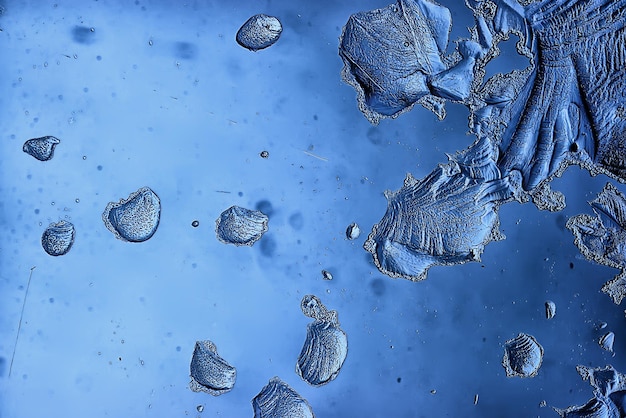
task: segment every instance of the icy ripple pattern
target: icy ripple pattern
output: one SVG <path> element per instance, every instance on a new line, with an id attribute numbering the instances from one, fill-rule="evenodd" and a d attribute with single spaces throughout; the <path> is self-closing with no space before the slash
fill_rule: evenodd
<path id="1" fill-rule="evenodd" d="M 502 364 L 505 369 L 507 377 L 532 377 L 536 376 L 543 360 L 543 348 L 532 335 L 521 333 L 516 337 L 505 342 L 505 351 Z"/>
<path id="2" fill-rule="evenodd" d="M 112 232 L 119 240 L 130 242 L 143 242 L 151 238 L 156 231 L 159 224 L 160 218 L 161 206 L 159 197 L 148 187 L 143 187 L 135 192 L 131 193 L 127 199 L 122 199 L 118 202 L 110 202 L 106 207 L 102 216 L 103 221 L 108 230 Z"/>
<path id="3" fill-rule="evenodd" d="M 269 382 L 252 401 L 252 405 L 254 410 L 254 418 L 314 418 L 315 416 L 308 402 L 303 398 L 293 389 L 278 377 L 273 377 Z"/>
<path id="4" fill-rule="evenodd" d="M 392 277 L 401 277 L 416 281 L 424 279 L 430 267 L 436 265 L 449 265 L 479 260 L 484 247 L 488 242 L 504 238 L 499 231 L 498 208 L 503 201 L 513 198 L 518 188 L 515 178 L 503 178 L 493 159 L 494 149 L 488 141 L 480 140 L 464 152 L 451 157 L 449 163 L 439 165 L 432 173 L 419 181 L 408 174 L 401 190 L 385 193 L 388 203 L 387 212 L 381 221 L 375 225 L 364 246 L 373 256 L 376 264 L 381 271 Z"/>
<path id="5" fill-rule="evenodd" d="M 603 368 L 593 368 L 580 365 L 576 367 L 577 371 L 583 380 L 588 381 L 594 389 L 593 393 L 594 397 L 589 400 L 586 404 L 579 406 L 571 406 L 565 409 L 553 408 L 562 418 L 576 417 L 595 418 L 617 418 L 626 416 L 626 375 L 619 373 L 610 365 Z"/>
<path id="6" fill-rule="evenodd" d="M 226 244 L 232 244 L 238 246 L 251 246 L 259 240 L 268 229 L 268 216 L 257 210 L 251 210 L 237 206 L 233 206 L 221 213 L 220 217 L 216 221 L 216 234 L 219 241 Z"/>
<path id="7" fill-rule="evenodd" d="M 236 369 L 219 356 L 215 344 L 208 340 L 196 342 L 190 366 L 190 372 L 191 380 L 189 385 L 191 390 L 195 392 L 205 392 L 215 396 L 231 391 L 236 381 Z"/>
<path id="8" fill-rule="evenodd" d="M 43 136 L 45 137 L 36 138 L 28 140 L 24 143 L 23 147 L 23 151 L 28 154 L 40 161 L 47 161 L 53 158 L 54 152 L 55 147 L 60 143 L 59 139 L 53 136 Z"/>
<path id="9" fill-rule="evenodd" d="M 296 364 L 296 373 L 304 380 L 312 386 L 323 386 L 336 378 L 346 358 L 348 349 L 347 335 L 340 327 L 336 310 L 329 311 L 315 295 L 305 295 L 301 302 L 302 313 L 315 320 L 307 326 L 307 332 L 306 339 Z"/>
<path id="10" fill-rule="evenodd" d="M 376 124 L 384 117 L 395 117 L 420 103 L 443 118 L 445 101 L 461 102 L 470 111 L 469 128 L 478 139 L 471 146 L 421 180 L 408 176 L 399 192 L 387 193 L 388 209 L 384 217 L 373 229 L 365 245 L 381 271 L 391 276 L 419 280 L 425 278 L 429 266 L 457 264 L 477 259 L 488 242 L 501 237 L 495 230 L 498 206 L 514 200 L 524 203 L 532 200 L 540 210 L 560 211 L 566 206 L 564 194 L 550 189 L 549 183 L 571 165 L 579 165 L 595 175 L 601 173 L 620 180 L 626 180 L 626 9 L 626 0 L 539 1 L 468 0 L 464 3 L 473 12 L 475 25 L 470 28 L 470 38 L 457 40 L 455 51 L 446 56 L 451 21 L 448 9 L 429 0 L 400 0 L 384 8 L 353 14 L 345 24 L 339 44 L 339 54 L 344 64 L 342 75 L 344 81 L 355 89 L 360 110 L 371 123 Z M 517 52 L 530 62 L 526 68 L 486 77 L 486 65 L 499 54 L 498 44 L 512 36 L 518 36 Z M 604 286 L 615 300 L 621 299 L 624 278 Z M 605 261 L 619 256 L 610 245 L 603 254 L 595 249 L 588 253 Z M 472 157 L 477 169 L 464 158 Z M 496 149 L 485 154 L 480 149 Z"/>
<path id="11" fill-rule="evenodd" d="M 262 14 L 257 14 L 248 19 L 237 32 L 236 37 L 236 41 L 243 47 L 252 51 L 256 51 L 267 48 L 271 46 L 278 41 L 282 32 L 282 23 L 275 17 Z"/>
<path id="12" fill-rule="evenodd" d="M 58 221 L 60 222 L 50 224 L 43 233 L 41 241 L 42 246 L 46 253 L 52 256 L 59 256 L 64 255 L 70 251 L 75 239 L 75 228 L 73 224 L 64 220 Z"/>
<path id="13" fill-rule="evenodd" d="M 603 286 L 602 291 L 610 296 L 616 304 L 620 304 L 626 293 L 626 197 L 613 185 L 607 183 L 604 188 L 590 204 L 596 217 L 585 214 L 576 215 L 568 220 L 566 226 L 574 235 L 574 243 L 586 258 L 597 263 L 622 270 L 617 276 Z"/>

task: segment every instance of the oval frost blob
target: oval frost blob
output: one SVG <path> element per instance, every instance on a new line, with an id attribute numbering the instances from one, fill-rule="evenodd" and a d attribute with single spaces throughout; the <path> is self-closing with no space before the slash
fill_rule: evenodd
<path id="1" fill-rule="evenodd" d="M 191 390 L 195 392 L 203 391 L 217 397 L 232 390 L 236 380 L 236 369 L 219 356 L 215 344 L 208 340 L 196 342 L 190 366 L 190 374 L 191 380 L 189 385 Z"/>
<path id="2" fill-rule="evenodd" d="M 41 240 L 43 249 L 51 256 L 60 256 L 66 254 L 71 248 L 74 242 L 75 236 L 75 229 L 73 224 L 64 220 L 58 221 L 60 222 L 50 224 L 48 228 L 44 232 Z"/>
<path id="3" fill-rule="evenodd" d="M 252 51 L 257 51 L 268 47 L 272 45 L 279 39 L 282 32 L 282 23 L 275 17 L 262 14 L 258 14 L 253 16 L 245 22 L 236 34 L 236 42 L 243 47 Z"/>
<path id="4" fill-rule="evenodd" d="M 119 239 L 123 241 L 134 242 L 142 242 L 147 240 L 153 236 L 157 229 L 160 218 L 161 207 L 159 198 L 149 187 L 144 187 L 132 193 L 126 200 L 122 199 L 118 202 L 110 202 L 103 213 L 102 218 L 107 228 Z"/>
<path id="5" fill-rule="evenodd" d="M 507 377 L 519 376 L 520 377 L 533 377 L 537 374 L 542 362 L 543 356 L 543 349 L 532 335 L 521 333 L 518 336 L 505 342 L 505 353 L 502 362 L 504 369 L 505 367 Z"/>
<path id="6" fill-rule="evenodd" d="M 296 364 L 296 373 L 304 380 L 312 386 L 323 386 L 336 378 L 346 358 L 348 349 L 347 335 L 340 327 L 337 312 L 328 310 L 315 295 L 307 295 L 302 299 L 301 306 L 303 314 L 314 319 L 314 322 L 307 325 L 307 335 L 302 349 Z"/>
<path id="7" fill-rule="evenodd" d="M 254 411 L 254 418 L 280 418 L 285 417 L 314 418 L 315 416 L 308 402 L 303 398 L 293 389 L 278 377 L 273 377 L 257 396 L 253 398 L 252 403 Z"/>
<path id="8" fill-rule="evenodd" d="M 221 213 L 220 217 L 216 221 L 216 234 L 219 241 L 226 244 L 232 244 L 238 246 L 251 246 L 261 238 L 264 233 L 268 231 L 268 224 L 269 218 L 261 212 L 256 210 L 251 210 L 237 206 L 233 206 Z"/>
<path id="9" fill-rule="evenodd" d="M 53 136 L 43 136 L 45 137 L 36 138 L 28 140 L 24 143 L 23 147 L 23 151 L 28 154 L 40 161 L 47 161 L 53 158 L 55 146 L 60 143 L 59 139 Z"/>

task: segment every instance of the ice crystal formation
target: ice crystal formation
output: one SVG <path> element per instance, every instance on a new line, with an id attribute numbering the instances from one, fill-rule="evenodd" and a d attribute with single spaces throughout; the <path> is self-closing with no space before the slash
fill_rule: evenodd
<path id="1" fill-rule="evenodd" d="M 519 185 L 510 178 L 503 178 L 493 158 L 495 150 L 489 141 L 482 139 L 465 151 L 450 158 L 449 163 L 440 165 L 431 174 L 419 181 L 408 174 L 404 185 L 398 192 L 387 192 L 388 207 L 385 216 L 373 229 L 365 244 L 366 250 L 372 253 L 376 264 L 382 272 L 392 277 L 404 277 L 413 280 L 425 279 L 428 268 L 434 265 L 447 265 L 479 260 L 484 247 L 490 241 L 503 238 L 498 229 L 497 207 L 504 201 L 513 198 Z"/>
<path id="2" fill-rule="evenodd" d="M 535 1 L 491 0 L 466 0 L 466 6 L 474 13 L 475 22 L 467 39 L 458 39 L 454 52 L 446 53 L 451 24 L 450 11 L 430 0 L 400 0 L 384 8 L 353 14 L 344 27 L 339 45 L 339 54 L 343 61 L 342 79 L 356 90 L 359 109 L 370 122 L 376 124 L 383 118 L 396 117 L 418 103 L 433 111 L 443 120 L 445 101 L 465 104 L 469 111 L 469 129 L 478 138 L 472 145 L 419 181 L 408 174 L 401 190 L 386 193 L 388 208 L 384 217 L 373 229 L 365 245 L 381 271 L 391 276 L 419 280 L 425 278 L 429 266 L 456 264 L 478 259 L 486 243 L 502 237 L 497 230 L 498 206 L 513 200 L 521 202 L 533 201 L 539 209 L 558 211 L 566 207 L 564 194 L 550 189 L 550 182 L 573 163 L 585 168 L 594 175 L 603 173 L 620 180 L 626 179 L 626 0 Z M 512 35 L 518 36 L 517 52 L 529 60 L 526 68 L 492 76 L 485 80 L 485 66 L 499 54 L 498 44 Z M 600 255 L 594 248 L 592 259 L 608 259 L 613 256 Z M 620 268 L 626 267 L 624 261 L 610 260 Z M 621 277 L 607 289 L 623 285 Z M 603 252 L 614 252 L 610 246 Z"/>
<path id="3" fill-rule="evenodd" d="M 279 418 L 286 417 L 309 418 L 314 418 L 315 416 L 308 402 L 303 398 L 293 389 L 278 377 L 273 377 L 269 382 L 252 401 L 252 405 L 254 410 L 254 418 Z"/>
<path id="4" fill-rule="evenodd" d="M 112 232 L 117 238 L 123 241 L 134 242 L 142 242 L 147 240 L 153 236 L 157 229 L 160 219 L 161 206 L 159 197 L 148 187 L 143 187 L 135 192 L 131 193 L 127 199 L 122 199 L 118 202 L 110 202 L 105 209 L 102 216 L 103 221 L 108 230 Z"/>
<path id="5" fill-rule="evenodd" d="M 53 158 L 54 152 L 55 147 L 60 143 L 59 139 L 53 136 L 46 136 L 44 137 L 36 138 L 28 140 L 24 143 L 23 147 L 23 151 L 28 154 L 40 161 L 47 161 Z"/>
<path id="6" fill-rule="evenodd" d="M 610 365 L 603 368 L 592 368 L 580 365 L 576 367 L 577 371 L 583 380 L 588 381 L 594 389 L 593 393 L 594 397 L 589 400 L 586 404 L 579 406 L 571 406 L 565 409 L 553 408 L 562 418 L 571 417 L 622 417 L 626 416 L 626 376 L 618 372 Z"/>
<path id="7" fill-rule="evenodd" d="M 315 321 L 307 325 L 307 335 L 296 365 L 296 373 L 304 380 L 312 386 L 322 386 L 335 379 L 339 372 L 347 356 L 348 346 L 346 333 L 340 327 L 337 311 L 329 311 L 315 295 L 306 295 L 302 300 L 301 305 L 302 312 Z"/>
<path id="8" fill-rule="evenodd" d="M 252 51 L 256 51 L 267 48 L 277 42 L 282 32 L 282 25 L 279 20 L 275 17 L 262 14 L 257 14 L 248 19 L 239 30 L 236 35 L 236 41 L 243 47 Z"/>
<path id="9" fill-rule="evenodd" d="M 232 244 L 238 246 L 251 246 L 259 240 L 268 229 L 268 216 L 257 210 L 251 210 L 237 206 L 233 206 L 220 214 L 220 216 L 216 221 L 216 234 L 219 241 L 226 244 Z"/>
<path id="10" fill-rule="evenodd" d="M 566 225 L 572 232 L 575 238 L 574 242 L 584 256 L 588 259 L 607 266 L 620 269 L 621 273 L 603 286 L 602 290 L 610 296 L 616 304 L 620 303 L 626 294 L 626 197 L 608 182 L 602 191 L 590 204 L 596 216 L 592 216 L 585 214 L 577 215 L 569 219 Z"/>
<path id="11" fill-rule="evenodd" d="M 203 391 L 212 395 L 217 396 L 230 391 L 234 386 L 236 378 L 236 369 L 218 355 L 217 348 L 213 342 L 206 340 L 196 342 L 190 366 L 190 374 L 191 380 L 189 385 L 192 391 L 197 392 Z"/>

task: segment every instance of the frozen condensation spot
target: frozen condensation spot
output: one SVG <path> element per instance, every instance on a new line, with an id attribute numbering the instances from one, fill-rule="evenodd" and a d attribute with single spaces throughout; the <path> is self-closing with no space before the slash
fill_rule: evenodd
<path id="1" fill-rule="evenodd" d="M 314 418 L 315 416 L 308 402 L 303 398 L 293 389 L 278 377 L 273 377 L 269 382 L 252 401 L 252 405 L 254 410 L 254 418 L 282 418 L 286 417 L 301 418 Z"/>
<path id="2" fill-rule="evenodd" d="M 556 305 L 553 301 L 549 300 L 548 299 L 545 303 L 545 309 L 546 319 L 551 319 L 555 316 L 556 312 Z"/>
<path id="3" fill-rule="evenodd" d="M 451 28 L 451 14 L 446 8 L 428 0 L 401 0 L 384 8 L 353 14 L 344 27 L 340 40 L 339 53 L 344 63 L 342 77 L 345 82 L 356 89 L 359 108 L 368 120 L 375 124 L 385 117 L 395 117 L 408 110 L 421 99 L 430 95 L 429 76 L 439 73 L 447 69 L 443 55 L 446 49 Z"/>
<path id="4" fill-rule="evenodd" d="M 580 365 L 576 367 L 577 371 L 583 380 L 588 381 L 594 389 L 593 393 L 594 397 L 585 404 L 581 406 L 571 406 L 565 409 L 553 408 L 562 418 L 573 417 L 581 417 L 616 418 L 626 416 L 625 402 L 626 392 L 626 376 L 618 372 L 610 365 L 603 368 L 592 368 Z"/>
<path id="5" fill-rule="evenodd" d="M 577 215 L 569 219 L 566 225 L 574 235 L 574 243 L 585 257 L 600 264 L 619 269 L 621 273 L 603 286 L 602 291 L 608 294 L 613 300 L 618 305 L 626 295 L 626 197 L 613 185 L 607 183 L 602 191 L 590 204 L 595 213 L 595 217 L 585 214 Z"/>
<path id="6" fill-rule="evenodd" d="M 429 268 L 434 265 L 450 265 L 479 260 L 484 247 L 488 242 L 503 238 L 498 229 L 497 209 L 501 203 L 514 197 L 517 185 L 511 178 L 502 178 L 494 160 L 494 150 L 487 140 L 480 140 L 467 150 L 451 157 L 449 163 L 440 165 L 432 173 L 419 181 L 408 175 L 402 188 L 396 192 L 387 192 L 388 207 L 385 216 L 373 229 L 363 247 L 373 255 L 376 264 L 382 272 L 393 277 L 402 277 L 413 280 L 423 280 Z"/>
<path id="7" fill-rule="evenodd" d="M 352 240 L 357 239 L 360 235 L 361 231 L 359 226 L 355 223 L 352 223 L 347 227 L 346 232 L 346 238 L 350 240 Z"/>
<path id="8" fill-rule="evenodd" d="M 75 228 L 73 224 L 64 220 L 60 220 L 59 222 L 50 224 L 43 233 L 41 241 L 43 249 L 51 256 L 58 256 L 65 255 L 71 248 L 74 242 L 75 236 Z"/>
<path id="9" fill-rule="evenodd" d="M 274 44 L 279 38 L 282 32 L 282 26 L 280 21 L 275 17 L 262 14 L 258 14 L 253 16 L 245 22 L 236 34 L 236 41 L 243 47 L 252 51 L 257 51 L 268 47 Z"/>
<path id="10" fill-rule="evenodd" d="M 135 192 L 131 193 L 127 199 L 122 199 L 118 202 L 110 202 L 105 209 L 102 216 L 105 225 L 119 240 L 130 242 L 142 242 L 151 238 L 156 231 L 159 224 L 161 208 L 159 197 L 148 187 L 143 187 Z"/>
<path id="11" fill-rule="evenodd" d="M 612 353 L 614 352 L 613 347 L 615 336 L 616 335 L 612 332 L 608 332 L 601 337 L 600 338 L 598 342 L 601 348 Z"/>
<path id="12" fill-rule="evenodd" d="M 264 233 L 268 230 L 269 217 L 257 210 L 251 210 L 237 206 L 233 206 L 221 213 L 220 217 L 216 221 L 216 233 L 219 241 L 226 244 L 232 244 L 238 246 L 251 246 L 261 238 Z"/>
<path id="13" fill-rule="evenodd" d="M 317 297 L 310 295 L 306 295 L 301 302 L 301 308 L 304 314 L 316 320 L 308 325 L 306 339 L 296 364 L 296 373 L 304 380 L 312 386 L 323 386 L 336 378 L 346 358 L 348 349 L 347 335 L 340 327 L 336 311 L 328 311 Z"/>
<path id="14" fill-rule="evenodd" d="M 523 377 L 533 377 L 537 374 L 542 362 L 543 356 L 543 349 L 532 335 L 521 333 L 516 337 L 505 342 L 505 350 L 502 364 L 505 369 L 507 377 L 512 377 L 516 376 Z"/>
<path id="15" fill-rule="evenodd" d="M 215 344 L 208 340 L 196 342 L 190 366 L 190 372 L 191 380 L 189 385 L 191 390 L 195 392 L 203 391 L 214 396 L 218 396 L 231 390 L 235 384 L 236 376 L 236 369 L 219 356 Z"/>
<path id="16" fill-rule="evenodd" d="M 60 143 L 59 139 L 53 136 L 43 136 L 45 137 L 36 138 L 28 140 L 24 143 L 23 147 L 23 151 L 28 154 L 40 161 L 47 161 L 53 158 L 54 152 L 55 147 Z"/>

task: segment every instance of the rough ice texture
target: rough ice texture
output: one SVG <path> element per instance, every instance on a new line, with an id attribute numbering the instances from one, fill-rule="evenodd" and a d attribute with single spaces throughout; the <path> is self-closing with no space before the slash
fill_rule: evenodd
<path id="1" fill-rule="evenodd" d="M 402 277 L 413 280 L 423 280 L 430 266 L 458 264 L 470 261 L 478 261 L 485 245 L 490 241 L 504 238 L 498 230 L 497 208 L 502 202 L 514 197 L 517 187 L 513 179 L 503 178 L 493 159 L 494 150 L 488 141 L 480 140 L 467 150 L 452 157 L 448 163 L 441 165 L 420 181 L 408 175 L 402 188 L 396 192 L 386 192 L 388 207 L 384 217 L 373 229 L 364 246 L 373 256 L 376 264 L 381 271 L 393 277 Z"/>
<path id="2" fill-rule="evenodd" d="M 608 294 L 616 304 L 620 304 L 626 293 L 626 197 L 613 185 L 607 183 L 602 191 L 590 204 L 595 213 L 595 217 L 585 214 L 577 215 L 569 219 L 566 225 L 574 235 L 574 243 L 586 258 L 597 263 L 622 270 L 617 276 L 603 286 L 602 291 Z"/>
<path id="3" fill-rule="evenodd" d="M 251 246 L 261 238 L 264 233 L 268 231 L 268 216 L 257 210 L 251 210 L 237 206 L 233 206 L 221 213 L 220 217 L 216 221 L 216 234 L 219 241 L 226 244 L 232 244 L 238 246 Z"/>
<path id="4" fill-rule="evenodd" d="M 60 143 L 59 139 L 53 136 L 43 136 L 45 137 L 36 138 L 28 140 L 24 143 L 23 147 L 23 151 L 28 154 L 40 161 L 47 161 L 53 158 L 54 152 L 55 147 Z"/>
<path id="5" fill-rule="evenodd" d="M 475 26 L 470 29 L 470 38 L 458 40 L 454 53 L 445 55 L 451 21 L 449 11 L 431 0 L 401 0 L 387 7 L 352 15 L 344 27 L 338 51 L 344 63 L 342 74 L 344 81 L 355 88 L 360 111 L 374 124 L 384 117 L 395 117 L 420 102 L 443 117 L 445 100 L 463 103 L 470 110 L 470 128 L 480 142 L 497 149 L 481 160 L 474 144 L 420 181 L 408 176 L 399 192 L 387 193 L 389 204 L 384 218 L 373 229 L 364 247 L 372 254 L 379 269 L 390 276 L 421 280 L 430 266 L 477 260 L 485 244 L 496 238 L 497 207 L 511 200 L 505 182 L 520 182 L 515 199 L 523 203 L 532 200 L 539 209 L 558 211 L 565 207 L 564 194 L 550 189 L 549 183 L 573 163 L 585 168 L 595 175 L 601 173 L 626 181 L 626 0 L 563 0 L 549 1 L 467 0 L 466 4 L 475 16 Z M 519 37 L 516 47 L 519 54 L 528 58 L 528 67 L 485 79 L 487 63 L 499 54 L 498 44 L 512 35 Z M 465 156 L 473 156 L 488 172 L 463 172 Z M 607 290 L 623 285 L 622 279 Z"/>
<path id="6" fill-rule="evenodd" d="M 521 333 L 518 336 L 505 342 L 505 350 L 502 364 L 505 369 L 507 377 L 511 377 L 515 376 L 522 377 L 532 377 L 536 376 L 543 360 L 543 348 L 532 335 Z"/>
<path id="7" fill-rule="evenodd" d="M 278 377 L 273 377 L 257 396 L 253 398 L 252 403 L 254 411 L 254 418 L 282 418 L 286 417 L 293 418 L 314 418 L 315 416 L 308 402 L 303 398 L 293 389 Z"/>
<path id="8" fill-rule="evenodd" d="M 593 393 L 594 397 L 585 404 L 580 406 L 571 406 L 565 409 L 553 408 L 562 418 L 571 417 L 580 417 L 617 418 L 626 416 L 626 376 L 618 372 L 610 365 L 603 368 L 595 368 L 579 365 L 576 368 L 582 379 L 589 382 L 594 389 Z"/>
<path id="9" fill-rule="evenodd" d="M 354 14 L 350 17 L 343 30 L 340 41 L 339 52 L 344 64 L 342 75 L 344 81 L 356 89 L 359 108 L 370 122 L 377 123 L 383 117 L 395 117 L 408 110 L 417 102 L 423 100 L 427 106 L 432 102 L 431 93 L 428 83 L 428 76 L 447 70 L 443 55 L 446 49 L 451 28 L 451 14 L 446 8 L 426 0 L 399 0 L 398 2 L 384 8 Z"/>
<path id="10" fill-rule="evenodd" d="M 312 295 L 306 295 L 301 302 L 301 309 L 305 315 L 313 318 L 314 322 L 307 325 L 307 332 L 306 339 L 296 364 L 296 373 L 304 380 L 312 386 L 323 386 L 336 378 L 347 356 L 348 348 L 347 335 L 340 327 L 336 311 L 328 311 L 318 298 Z"/>
<path id="11" fill-rule="evenodd" d="M 253 51 L 257 51 L 268 47 L 277 42 L 282 32 L 282 26 L 279 20 L 275 17 L 262 14 L 257 14 L 248 19 L 237 32 L 236 37 L 238 44 L 245 48 Z"/>
<path id="12" fill-rule="evenodd" d="M 127 199 L 122 199 L 118 202 L 110 202 L 105 209 L 102 216 L 103 221 L 108 230 L 112 232 L 117 238 L 123 241 L 134 242 L 142 242 L 147 240 L 153 236 L 156 231 L 159 224 L 161 208 L 159 197 L 148 187 L 143 187 L 135 192 L 131 193 Z"/>
<path id="13" fill-rule="evenodd" d="M 191 380 L 189 385 L 191 390 L 195 392 L 203 391 L 217 397 L 232 390 L 236 380 L 236 369 L 219 356 L 215 344 L 208 340 L 196 342 L 195 347 L 190 365 L 190 374 Z"/>
<path id="14" fill-rule="evenodd" d="M 44 232 L 41 240 L 43 249 L 51 256 L 58 256 L 65 255 L 71 248 L 74 242 L 75 236 L 75 228 L 73 224 L 64 220 L 62 220 L 56 223 L 51 223 Z"/>

